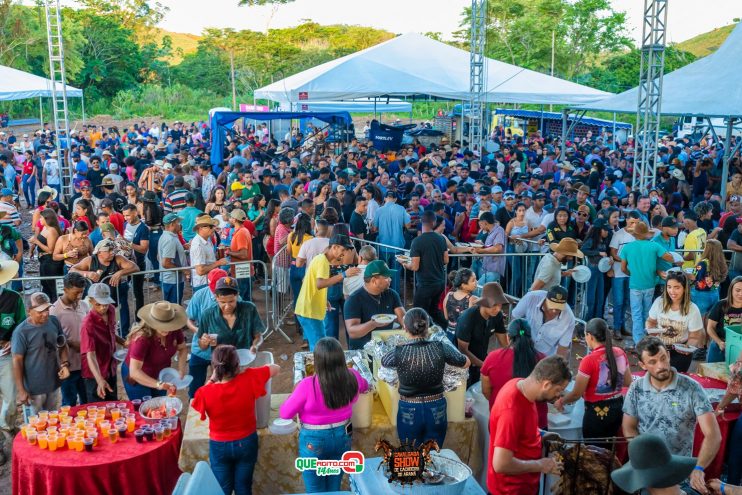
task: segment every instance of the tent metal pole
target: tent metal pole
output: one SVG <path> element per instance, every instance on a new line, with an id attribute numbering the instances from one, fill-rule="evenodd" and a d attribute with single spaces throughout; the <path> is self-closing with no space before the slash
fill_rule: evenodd
<path id="1" fill-rule="evenodd" d="M 543 108 L 544 108 L 543 103 L 540 107 L 540 120 L 539 129 L 543 138 L 544 133 L 544 129 L 543 127 L 544 123 Z"/>
<path id="2" fill-rule="evenodd" d="M 42 97 L 39 97 L 39 105 L 40 125 L 43 130 L 43 104 Z"/>
<path id="3" fill-rule="evenodd" d="M 84 96 L 84 92 L 81 97 L 82 115 L 82 125 L 85 126 L 86 124 L 86 116 L 85 109 Z"/>
<path id="4" fill-rule="evenodd" d="M 611 149 L 614 150 L 616 149 L 616 112 L 613 112 L 613 119 L 612 138 Z"/>
<path id="5" fill-rule="evenodd" d="M 729 173 L 729 163 L 731 156 L 732 147 L 731 146 L 731 140 L 734 122 L 734 119 L 730 116 L 727 121 L 726 138 L 724 145 L 724 152 L 721 183 L 721 195 L 723 208 L 726 204 L 727 194 L 727 185 Z"/>
<path id="6" fill-rule="evenodd" d="M 566 152 L 567 128 L 568 114 L 569 109 L 565 107 L 562 111 L 562 123 L 561 142 L 560 161 L 562 162 L 565 160 Z"/>

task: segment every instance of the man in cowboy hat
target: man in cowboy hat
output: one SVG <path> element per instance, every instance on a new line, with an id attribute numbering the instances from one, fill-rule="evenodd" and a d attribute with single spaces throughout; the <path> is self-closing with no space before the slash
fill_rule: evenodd
<path id="1" fill-rule="evenodd" d="M 669 263 L 673 263 L 674 259 L 669 251 L 659 244 L 651 241 L 653 234 L 644 222 L 639 222 L 635 225 L 633 235 L 635 240 L 626 244 L 620 253 L 622 271 L 629 276 L 629 291 L 632 320 L 632 333 L 634 343 L 638 343 L 645 335 L 645 326 L 654 298 L 658 267 L 658 260 L 662 259 Z"/>
<path id="2" fill-rule="evenodd" d="M 163 218 L 163 232 L 158 244 L 158 259 L 159 263 L 162 268 L 179 268 L 187 266 L 187 260 L 184 247 L 180 241 L 179 234 L 181 230 L 181 220 L 179 216 L 171 212 Z M 161 273 L 161 282 L 163 293 L 163 299 L 171 303 L 180 304 L 183 296 L 185 276 L 185 271 L 181 270 L 175 271 L 165 271 Z"/>
<path id="3" fill-rule="evenodd" d="M 236 278 L 228 276 L 217 279 L 214 292 L 217 305 L 204 311 L 199 320 L 198 331 L 194 338 L 202 351 L 217 345 L 232 345 L 239 349 L 250 349 L 254 354 L 262 343 L 265 326 L 262 321 L 255 305 L 249 301 L 240 301 L 238 294 L 239 289 Z M 212 338 L 215 333 L 217 338 Z M 195 394 L 195 389 L 191 392 Z"/>
<path id="4" fill-rule="evenodd" d="M 471 365 L 469 369 L 469 376 L 467 387 L 479 381 L 481 368 L 488 352 L 491 333 L 493 329 L 502 348 L 507 346 L 506 331 L 502 310 L 502 306 L 515 301 L 505 294 L 499 283 L 491 282 L 484 285 L 481 297 L 474 306 L 467 308 L 458 318 L 455 335 L 456 344 L 460 352 L 469 358 Z"/>
<path id="5" fill-rule="evenodd" d="M 530 290 L 547 290 L 559 284 L 562 276 L 571 276 L 574 270 L 569 270 L 561 271 L 562 264 L 575 258 L 584 258 L 583 253 L 579 250 L 578 245 L 576 240 L 568 237 L 563 239 L 558 243 L 551 243 L 549 246 L 554 253 L 548 253 L 543 256 L 537 267 Z"/>
<path id="6" fill-rule="evenodd" d="M 696 427 L 700 426 L 703 438 L 695 465 L 690 475 L 690 484 L 693 489 L 701 493 L 709 493 L 706 487 L 704 469 L 710 465 L 718 453 L 721 443 L 721 433 L 710 402 L 700 384 L 688 376 L 678 373 L 670 364 L 670 355 L 665 345 L 659 338 L 650 336 L 641 340 L 636 347 L 640 367 L 647 372 L 641 379 L 633 382 L 630 386 L 623 405 L 624 417 L 622 423 L 623 434 L 628 438 L 648 433 L 655 434 L 664 438 L 671 453 L 677 455 L 690 456 L 693 450 Z"/>
<path id="7" fill-rule="evenodd" d="M 646 489 L 650 495 L 661 495 L 668 494 L 677 495 L 681 493 L 679 485 L 693 472 L 697 459 L 693 457 L 688 457 L 671 454 L 664 439 L 654 434 L 642 434 L 632 440 L 628 445 L 629 461 L 620 468 L 611 473 L 611 477 L 617 486 L 628 493 L 634 493 Z"/>
<path id="8" fill-rule="evenodd" d="M 192 268 L 192 288 L 194 294 L 208 285 L 208 281 L 207 276 L 209 272 L 228 263 L 226 258 L 216 260 L 215 248 L 211 240 L 214 234 L 215 228 L 219 225 L 219 221 L 206 214 L 197 216 L 193 230 L 196 234 L 193 238 L 190 244 L 190 259 Z"/>
<path id="9" fill-rule="evenodd" d="M 228 221 L 234 229 L 233 231 L 230 249 L 230 258 L 233 262 L 250 261 L 253 259 L 252 236 L 249 230 L 244 226 L 244 222 L 248 220 L 245 211 L 241 208 L 236 208 L 231 211 Z M 239 295 L 242 299 L 247 301 L 251 300 L 251 287 L 252 279 L 248 277 L 237 279 L 238 286 L 240 291 Z M 236 268 L 232 269 L 230 267 L 229 271 L 235 274 Z"/>
<path id="10" fill-rule="evenodd" d="M 532 329 L 532 335 L 536 350 L 543 353 L 547 356 L 557 354 L 567 358 L 575 324 L 574 314 L 567 303 L 567 290 L 558 284 L 546 291 L 542 290 L 532 290 L 521 299 L 511 313 L 511 318 L 525 318 L 529 323 Z"/>

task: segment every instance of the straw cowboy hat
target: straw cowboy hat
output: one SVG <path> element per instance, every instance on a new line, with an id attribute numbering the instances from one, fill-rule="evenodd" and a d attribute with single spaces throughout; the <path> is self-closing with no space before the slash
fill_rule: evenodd
<path id="1" fill-rule="evenodd" d="M 15 277 L 19 269 L 19 265 L 16 261 L 12 260 L 5 260 L 0 262 L 0 285 L 5 284 Z"/>
<path id="2" fill-rule="evenodd" d="M 185 310 L 182 306 L 165 301 L 161 301 L 143 306 L 137 313 L 137 317 L 144 323 L 155 330 L 162 332 L 171 332 L 181 329 L 186 326 L 187 320 L 187 316 Z"/>
<path id="3" fill-rule="evenodd" d="M 219 221 L 207 214 L 202 214 L 197 216 L 193 230 L 195 232 L 197 232 L 198 228 L 202 226 L 207 225 L 218 227 L 219 225 Z"/>
<path id="4" fill-rule="evenodd" d="M 57 190 L 47 185 L 38 190 L 38 193 L 45 192 L 51 194 L 51 198 L 52 200 L 56 200 L 58 194 Z"/>
<path id="5" fill-rule="evenodd" d="M 631 441 L 628 446 L 629 462 L 611 473 L 611 477 L 617 486 L 626 492 L 633 493 L 645 488 L 665 488 L 674 486 L 680 483 L 690 475 L 697 463 L 697 458 L 672 455 L 666 443 L 661 437 L 650 434 L 643 434 Z"/>
<path id="6" fill-rule="evenodd" d="M 569 238 L 564 238 L 558 243 L 551 243 L 549 247 L 553 251 L 559 254 L 581 258 L 585 255 L 579 250 L 578 245 L 575 239 Z"/>

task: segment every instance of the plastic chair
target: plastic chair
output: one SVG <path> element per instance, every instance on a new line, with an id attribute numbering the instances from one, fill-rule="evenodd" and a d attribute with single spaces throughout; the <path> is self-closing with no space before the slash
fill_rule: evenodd
<path id="1" fill-rule="evenodd" d="M 196 465 L 194 470 L 182 495 L 223 495 L 224 493 L 208 463 L 204 461 L 199 461 Z"/>
<path id="2" fill-rule="evenodd" d="M 182 473 L 178 480 L 174 489 L 171 495 L 184 495 L 185 490 L 189 483 L 191 477 L 191 473 Z"/>

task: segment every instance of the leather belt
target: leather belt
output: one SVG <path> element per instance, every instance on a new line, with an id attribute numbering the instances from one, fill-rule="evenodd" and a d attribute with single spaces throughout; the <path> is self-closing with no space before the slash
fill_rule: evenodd
<path id="1" fill-rule="evenodd" d="M 323 425 L 316 425 L 301 423 L 301 428 L 309 430 L 324 430 L 347 426 L 350 422 L 350 420 L 345 420 L 345 421 L 334 423 Z"/>

